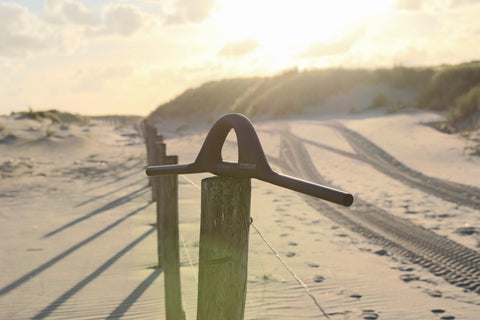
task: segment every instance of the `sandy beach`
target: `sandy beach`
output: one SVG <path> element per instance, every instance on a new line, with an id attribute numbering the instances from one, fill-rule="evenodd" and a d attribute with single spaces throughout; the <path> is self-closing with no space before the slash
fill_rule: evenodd
<path id="1" fill-rule="evenodd" d="M 477 319 L 480 312 L 480 274 L 478 269 L 480 249 L 480 156 L 475 153 L 479 135 L 478 131 L 468 136 L 441 133 L 428 124 L 442 120 L 442 114 L 407 110 L 387 116 L 380 110 L 359 115 L 300 118 L 252 121 L 271 165 L 276 171 L 346 190 L 356 197 L 351 209 L 343 209 L 261 181 L 252 180 L 251 227 L 245 319 L 325 319 L 322 309 L 333 319 Z M 12 116 L 0 116 L 0 271 L 0 319 L 164 319 L 163 271 L 151 268 L 156 264 L 155 206 L 147 186 L 145 144 L 133 127 L 97 121 L 90 126 L 60 126 L 28 119 L 17 120 Z M 196 319 L 201 180 L 209 174 L 179 176 L 179 202 L 181 277 L 183 304 L 187 319 Z M 209 128 L 157 123 L 157 129 L 166 137 L 167 155 L 179 155 L 179 163 L 190 163 L 195 159 Z M 224 159 L 236 161 L 236 141 L 232 136 L 223 147 Z M 399 231 L 412 229 L 411 242 L 405 241 Z"/>

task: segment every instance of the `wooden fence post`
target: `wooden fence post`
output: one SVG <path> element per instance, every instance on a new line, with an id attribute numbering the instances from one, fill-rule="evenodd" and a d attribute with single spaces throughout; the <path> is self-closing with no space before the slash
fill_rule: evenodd
<path id="1" fill-rule="evenodd" d="M 164 273 L 166 317 L 167 320 L 183 320 L 185 317 L 181 301 L 180 263 L 179 252 L 179 234 L 178 211 L 178 179 L 177 175 L 166 175 L 157 177 L 160 183 L 157 187 L 157 219 L 158 247 L 159 267 L 163 267 Z M 166 165 L 178 164 L 178 156 L 164 156 L 162 163 Z"/>
<path id="2" fill-rule="evenodd" d="M 163 136 L 156 136 L 156 140 L 153 142 L 152 147 L 153 148 L 151 154 L 152 154 L 151 165 L 162 165 L 165 157 L 166 157 L 166 145 L 163 141 Z M 151 182 L 152 194 L 152 201 L 156 201 L 158 198 L 158 194 L 157 190 L 159 187 L 160 181 L 160 177 L 148 177 Z"/>
<path id="3" fill-rule="evenodd" d="M 162 199 L 162 185 L 165 180 L 163 176 L 156 176 L 154 177 L 150 177 L 152 180 L 152 201 L 156 201 L 156 218 L 157 240 L 157 248 L 158 264 L 158 268 L 163 268 L 163 236 L 162 229 L 163 231 L 162 222 L 163 216 L 168 209 L 165 208 L 166 203 Z M 156 162 L 160 165 L 164 163 L 166 157 L 165 155 L 166 145 L 163 143 L 156 143 L 155 146 L 155 150 L 154 154 L 156 155 Z"/>
<path id="4" fill-rule="evenodd" d="M 157 134 L 157 129 L 149 124 L 145 121 L 143 122 L 144 128 L 144 134 L 145 134 L 144 138 L 146 146 L 146 150 L 147 164 L 148 166 L 157 165 L 156 160 L 158 160 L 155 154 L 155 149 L 156 151 L 155 145 L 157 142 L 162 143 L 163 141 L 163 136 Z M 153 185 L 153 180 L 149 178 L 149 186 Z M 154 201 L 153 197 L 151 201 Z M 165 154 L 162 155 L 165 156 Z"/>
<path id="5" fill-rule="evenodd" d="M 198 302 L 197 307 L 197 320 L 243 320 L 245 307 L 250 216 L 250 207 L 251 187 L 250 178 L 213 177 L 202 180 L 201 201 L 201 220 L 199 262 Z"/>

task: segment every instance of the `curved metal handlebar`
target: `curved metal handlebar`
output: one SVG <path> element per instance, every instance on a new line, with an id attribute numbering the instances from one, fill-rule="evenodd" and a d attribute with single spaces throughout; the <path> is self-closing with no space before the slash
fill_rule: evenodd
<path id="1" fill-rule="evenodd" d="M 209 132 L 195 161 L 191 164 L 177 165 L 151 166 L 146 169 L 146 174 L 150 176 L 170 174 L 185 174 L 209 172 L 221 176 L 229 176 L 254 178 L 296 191 L 339 204 L 346 206 L 350 206 L 353 202 L 353 196 L 348 193 L 321 185 L 274 172 L 269 165 L 257 135 L 253 126 L 249 119 L 240 114 L 227 114 L 219 119 L 212 127 Z M 224 162 L 221 155 L 221 151 L 226 138 L 231 129 L 234 129 L 237 137 L 238 151 L 238 163 Z"/>

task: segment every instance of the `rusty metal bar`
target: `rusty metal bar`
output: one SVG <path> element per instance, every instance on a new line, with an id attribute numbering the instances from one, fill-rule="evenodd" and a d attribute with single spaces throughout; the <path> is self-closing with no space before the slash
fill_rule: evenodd
<path id="1" fill-rule="evenodd" d="M 238 114 L 227 114 L 221 118 L 212 126 L 194 163 L 180 165 L 158 166 L 151 166 L 147 168 L 146 173 L 149 176 L 169 174 L 187 174 L 209 172 L 221 176 L 243 177 L 248 178 L 255 178 L 276 185 L 319 198 L 328 201 L 345 206 L 350 206 L 353 202 L 353 196 L 346 192 L 318 184 L 281 174 L 273 171 L 269 165 L 254 128 L 251 122 L 245 116 Z M 237 137 L 238 150 L 239 158 L 238 163 L 224 162 L 221 155 L 221 150 L 227 135 L 231 129 L 234 129 Z"/>

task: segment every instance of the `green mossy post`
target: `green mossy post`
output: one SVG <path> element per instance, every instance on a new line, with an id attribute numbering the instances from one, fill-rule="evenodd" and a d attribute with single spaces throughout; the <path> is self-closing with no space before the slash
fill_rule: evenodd
<path id="1" fill-rule="evenodd" d="M 250 214 L 251 182 L 249 178 L 213 177 L 202 180 L 201 201 L 201 221 L 199 259 L 199 272 L 197 320 L 243 320 L 245 305 L 248 256 L 248 242 L 249 236 Z"/>
<path id="2" fill-rule="evenodd" d="M 164 273 L 164 283 L 166 314 L 166 319 L 171 320 L 184 320 L 185 318 L 181 300 L 180 264 L 179 251 L 179 235 L 178 212 L 178 178 L 176 174 L 156 177 L 160 182 L 156 191 L 157 195 L 157 226 L 159 267 L 163 267 Z M 162 163 L 166 165 L 178 164 L 178 156 L 164 156 Z"/>

